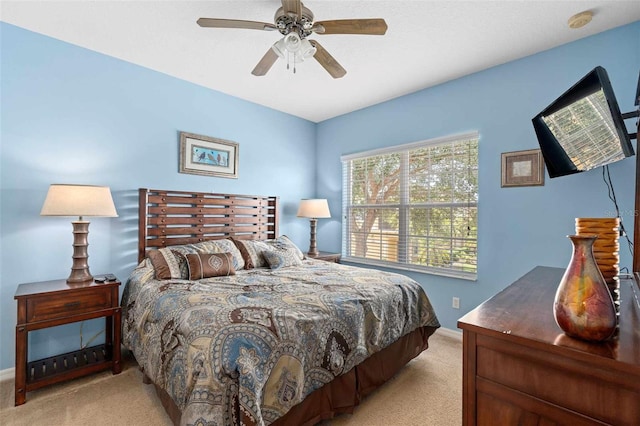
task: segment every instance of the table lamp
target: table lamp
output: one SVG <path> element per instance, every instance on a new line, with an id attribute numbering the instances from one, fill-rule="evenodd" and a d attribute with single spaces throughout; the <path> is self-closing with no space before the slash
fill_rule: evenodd
<path id="1" fill-rule="evenodd" d="M 310 247 L 307 254 L 310 256 L 317 256 L 319 253 L 316 246 L 316 234 L 317 218 L 331 218 L 328 203 L 326 199 L 302 199 L 297 213 L 297 217 L 304 217 L 310 219 Z"/>
<path id="2" fill-rule="evenodd" d="M 94 280 L 89 270 L 87 249 L 88 245 L 89 221 L 82 220 L 84 216 L 118 217 L 109 187 L 103 186 L 63 184 L 52 184 L 49 189 L 40 214 L 44 216 L 78 216 L 78 221 L 72 221 L 74 238 L 73 245 L 73 263 L 67 283 L 71 284 L 88 282 Z"/>

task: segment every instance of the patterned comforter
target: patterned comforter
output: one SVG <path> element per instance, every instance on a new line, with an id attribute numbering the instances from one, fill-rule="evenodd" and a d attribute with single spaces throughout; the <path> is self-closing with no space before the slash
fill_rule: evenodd
<path id="1" fill-rule="evenodd" d="M 185 425 L 267 425 L 280 417 L 309 394 L 406 334 L 421 326 L 440 326 L 430 303 L 419 284 L 403 275 L 314 260 L 305 260 L 302 265 L 271 270 L 263 268 L 238 271 L 236 275 L 195 281 L 155 279 L 153 267 L 146 259 L 131 275 L 123 294 L 123 342 L 132 352 L 148 377 L 167 392 L 182 412 L 181 422 Z"/>

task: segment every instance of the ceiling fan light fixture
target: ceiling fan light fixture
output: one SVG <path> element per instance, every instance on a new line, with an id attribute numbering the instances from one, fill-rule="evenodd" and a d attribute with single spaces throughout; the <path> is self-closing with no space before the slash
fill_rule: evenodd
<path id="1" fill-rule="evenodd" d="M 282 38 L 272 45 L 272 50 L 277 54 L 279 58 L 284 59 L 287 51 L 285 43 L 284 38 Z"/>
<path id="2" fill-rule="evenodd" d="M 286 47 L 287 50 L 292 53 L 297 52 L 301 47 L 301 41 L 302 41 L 299 35 L 295 32 L 291 32 L 285 36 L 284 39 L 284 43 Z"/>
<path id="3" fill-rule="evenodd" d="M 299 51 L 292 54 L 293 60 L 293 62 L 297 64 L 298 63 L 304 62 L 305 59 Z"/>
<path id="4" fill-rule="evenodd" d="M 301 40 L 301 44 L 300 53 L 304 60 L 314 56 L 316 52 L 316 48 L 306 39 L 302 39 L 304 40 Z"/>
<path id="5" fill-rule="evenodd" d="M 297 33 L 292 32 L 276 42 L 272 46 L 272 50 L 282 59 L 292 58 L 295 63 L 303 62 L 304 60 L 314 56 L 316 52 L 316 48 L 306 39 L 301 39 Z"/>

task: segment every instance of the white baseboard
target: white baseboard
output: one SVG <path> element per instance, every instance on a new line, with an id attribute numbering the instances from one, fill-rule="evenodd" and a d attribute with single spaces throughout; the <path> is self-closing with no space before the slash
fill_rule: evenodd
<path id="1" fill-rule="evenodd" d="M 4 381 L 13 380 L 15 377 L 15 368 L 9 368 L 4 370 L 0 370 L 0 381 Z"/>
<path id="2" fill-rule="evenodd" d="M 462 341 L 462 332 L 457 330 L 448 329 L 448 328 L 441 327 L 436 330 L 436 333 L 440 334 L 444 336 L 456 339 Z"/>

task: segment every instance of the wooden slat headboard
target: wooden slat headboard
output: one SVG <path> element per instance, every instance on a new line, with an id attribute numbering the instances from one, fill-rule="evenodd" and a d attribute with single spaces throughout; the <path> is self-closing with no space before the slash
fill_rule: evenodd
<path id="1" fill-rule="evenodd" d="M 139 217 L 138 262 L 144 260 L 147 249 L 156 249 L 174 245 L 196 243 L 201 241 L 231 237 L 242 239 L 263 239 L 276 238 L 278 234 L 278 224 L 279 198 L 275 196 L 262 196 L 159 190 L 139 188 Z"/>

